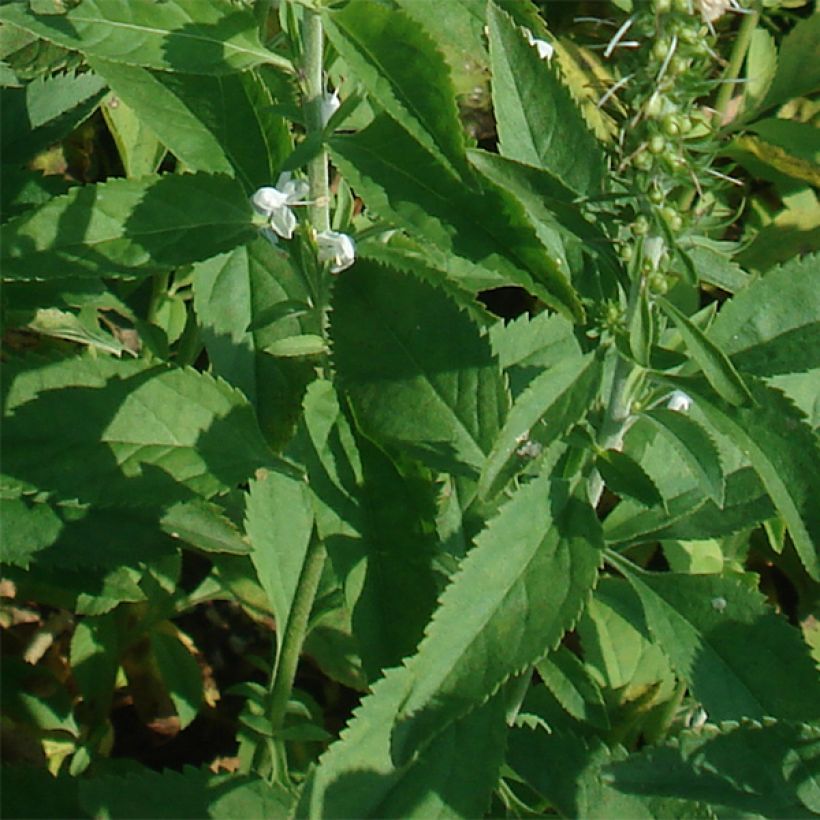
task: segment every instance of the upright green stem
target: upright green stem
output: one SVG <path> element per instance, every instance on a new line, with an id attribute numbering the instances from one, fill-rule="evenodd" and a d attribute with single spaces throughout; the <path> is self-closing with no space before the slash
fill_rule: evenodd
<path id="1" fill-rule="evenodd" d="M 632 375 L 635 367 L 632 363 L 616 352 L 617 359 L 615 365 L 610 393 L 604 417 L 598 432 L 597 443 L 601 450 L 620 447 L 626 424 L 630 414 Z M 634 312 L 638 307 L 642 279 L 639 264 L 633 267 L 631 284 L 626 313 L 626 321 L 628 326 Z M 603 480 L 597 469 L 590 478 L 589 487 L 589 496 L 593 506 L 596 507 L 603 491 Z M 636 256 L 640 262 L 642 255 L 640 247 Z"/>
<path id="2" fill-rule="evenodd" d="M 758 9 L 754 8 L 744 15 L 743 19 L 733 46 L 729 61 L 722 77 L 723 84 L 716 99 L 713 123 L 714 127 L 721 128 L 732 98 L 735 86 L 735 81 L 738 77 L 759 19 L 760 13 Z"/>
<path id="3" fill-rule="evenodd" d="M 304 72 L 305 98 L 304 103 L 307 129 L 309 134 L 323 130 L 322 103 L 325 91 L 323 72 L 323 53 L 324 39 L 322 19 L 320 13 L 305 9 L 304 14 L 303 40 L 304 44 Z M 310 220 L 315 229 L 320 232 L 330 229 L 329 206 L 329 181 L 327 152 L 323 149 L 308 165 L 311 205 L 309 211 Z"/>

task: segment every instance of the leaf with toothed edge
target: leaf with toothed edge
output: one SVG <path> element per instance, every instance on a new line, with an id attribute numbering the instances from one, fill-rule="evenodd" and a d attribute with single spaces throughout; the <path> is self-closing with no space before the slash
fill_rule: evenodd
<path id="1" fill-rule="evenodd" d="M 596 580 L 601 560 L 602 535 L 599 522 L 586 497 L 585 488 L 580 482 L 575 487 L 545 472 L 518 490 L 479 536 L 446 590 L 417 653 L 405 662 L 413 683 L 400 705 L 392 744 L 394 760 L 405 761 L 433 740 L 447 726 L 486 700 L 500 685 L 547 654 L 576 621 Z"/>
<path id="2" fill-rule="evenodd" d="M 646 572 L 612 552 L 607 557 L 626 577 L 640 597 L 648 630 L 713 720 L 761 719 L 767 717 L 788 720 L 815 720 L 820 718 L 820 685 L 809 650 L 800 633 L 767 606 L 761 594 L 733 577 Z"/>

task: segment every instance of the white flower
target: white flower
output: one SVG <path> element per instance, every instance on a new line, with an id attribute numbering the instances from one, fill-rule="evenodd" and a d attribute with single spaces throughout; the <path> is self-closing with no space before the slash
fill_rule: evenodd
<path id="1" fill-rule="evenodd" d="M 535 38 L 532 32 L 528 28 L 524 28 L 524 35 L 529 45 L 535 47 L 538 53 L 540 59 L 549 61 L 552 57 L 554 52 L 553 46 L 548 42 L 542 39 Z"/>
<path id="2" fill-rule="evenodd" d="M 683 391 L 679 390 L 674 390 L 670 396 L 667 403 L 667 408 L 674 411 L 686 413 L 691 408 L 693 401 L 691 397 Z"/>
<path id="3" fill-rule="evenodd" d="M 308 195 L 309 187 L 304 180 L 292 180 L 289 172 L 280 175 L 275 187 L 266 186 L 258 189 L 251 198 L 251 202 L 256 211 L 269 219 L 269 223 L 275 234 L 283 238 L 290 239 L 297 224 L 296 218 L 290 206 L 306 204 L 304 197 Z"/>
<path id="4" fill-rule="evenodd" d="M 327 230 L 319 233 L 317 238 L 319 262 L 330 262 L 330 272 L 336 274 L 350 267 L 355 262 L 355 245 L 351 237 L 343 233 Z"/>
<path id="5" fill-rule="evenodd" d="M 340 106 L 340 102 L 338 94 L 338 90 L 334 90 L 331 94 L 325 94 L 322 99 L 320 105 L 321 122 L 323 129 L 330 119 Z"/>
<path id="6" fill-rule="evenodd" d="M 651 263 L 653 270 L 657 270 L 666 251 L 666 246 L 663 237 L 659 236 L 652 236 L 647 238 L 644 244 L 644 252 L 645 256 Z"/>

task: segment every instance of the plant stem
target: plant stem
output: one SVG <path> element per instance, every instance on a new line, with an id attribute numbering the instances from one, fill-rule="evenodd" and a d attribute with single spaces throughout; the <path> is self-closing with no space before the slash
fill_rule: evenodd
<path id="1" fill-rule="evenodd" d="M 322 103 L 325 91 L 323 72 L 323 53 L 324 39 L 322 19 L 320 13 L 305 9 L 303 30 L 305 89 L 304 107 L 308 134 L 323 130 L 322 113 Z M 329 181 L 327 152 L 323 149 L 309 163 L 308 170 L 311 204 L 309 208 L 309 217 L 314 228 L 320 232 L 330 229 L 329 206 Z"/>
<path id="2" fill-rule="evenodd" d="M 632 376 L 634 369 L 634 364 L 616 352 L 617 359 L 615 365 L 610 393 L 604 417 L 598 432 L 597 443 L 601 449 L 620 448 L 625 428 L 630 415 Z M 626 322 L 629 326 L 633 313 L 638 307 L 642 278 L 640 272 L 640 261 L 642 257 L 642 247 L 640 243 L 636 256 L 639 263 L 633 267 L 631 284 L 626 313 Z M 603 479 L 596 469 L 590 478 L 589 485 L 589 496 L 593 507 L 597 506 L 604 488 Z"/>
<path id="3" fill-rule="evenodd" d="M 738 77 L 759 19 L 760 13 L 757 8 L 753 8 L 744 16 L 734 43 L 728 64 L 724 72 L 722 79 L 723 84 L 718 94 L 715 105 L 715 113 L 713 119 L 713 127 L 722 128 L 734 91 L 735 81 Z"/>
<path id="4" fill-rule="evenodd" d="M 302 568 L 289 615 L 285 627 L 275 665 L 271 687 L 270 709 L 269 714 L 271 729 L 275 732 L 282 727 L 290 698 L 297 668 L 307 630 L 309 618 L 322 572 L 326 555 L 324 544 L 315 535 L 311 540 Z M 284 761 L 283 741 L 275 741 L 278 747 L 280 763 Z M 282 777 L 284 771 L 277 773 Z"/>

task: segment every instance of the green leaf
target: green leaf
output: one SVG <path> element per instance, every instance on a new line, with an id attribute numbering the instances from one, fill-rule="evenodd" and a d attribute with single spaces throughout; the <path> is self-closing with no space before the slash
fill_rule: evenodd
<path id="1" fill-rule="evenodd" d="M 765 726 L 748 725 L 704 728 L 698 731 L 685 731 L 672 743 L 659 747 L 651 747 L 607 767 L 604 776 L 613 789 L 632 795 L 652 795 L 698 800 L 713 807 L 720 816 L 815 817 L 820 810 L 820 779 L 817 774 L 820 757 L 820 736 L 816 727 L 779 723 Z"/>
<path id="2" fill-rule="evenodd" d="M 251 557 L 260 582 L 268 597 L 275 619 L 277 645 L 280 649 L 313 530 L 314 518 L 307 484 L 297 479 L 272 472 L 259 477 L 251 482 L 246 504 L 245 527 L 252 546 Z"/>
<path id="3" fill-rule="evenodd" d="M 272 95 L 255 71 L 218 77 L 175 73 L 147 69 L 101 59 L 91 59 L 94 69 L 106 79 L 114 92 L 189 170 L 229 174 L 239 180 L 247 193 L 252 193 L 261 186 L 273 184 L 290 148 L 290 142 L 283 118 L 272 114 Z"/>
<path id="4" fill-rule="evenodd" d="M 47 769 L 28 765 L 12 765 L 4 764 L 0 771 L 3 787 L 0 797 L 0 811 L 4 817 L 27 818 L 42 818 L 57 817 L 61 815 L 79 818 L 84 817 L 78 801 L 78 779 L 69 775 L 65 765 L 56 777 Z"/>
<path id="5" fill-rule="evenodd" d="M 4 224 L 1 228 L 3 276 L 8 282 L 76 276 L 109 277 L 147 275 L 207 258 L 254 237 L 251 207 L 240 185 L 227 176 L 200 174 L 145 177 L 138 180 L 114 179 L 104 183 L 75 187 L 67 194 Z"/>
<path id="6" fill-rule="evenodd" d="M 494 108 L 497 122 L 500 152 L 503 156 L 550 171 L 577 194 L 588 195 L 601 193 L 604 168 L 603 155 L 595 138 L 588 129 L 582 115 L 551 64 L 540 59 L 535 48 L 528 45 L 524 36 L 508 15 L 491 4 L 488 15 Z"/>
<path id="7" fill-rule="evenodd" d="M 820 541 L 820 519 L 816 514 L 816 499 L 820 490 L 820 448 L 816 437 L 802 414 L 778 391 L 755 383 L 754 388 L 755 407 L 733 407 L 701 391 L 697 391 L 698 405 L 714 427 L 731 439 L 748 458 L 785 521 L 796 549 L 808 573 L 816 580 L 820 579 L 820 564 L 816 546 Z"/>
<path id="8" fill-rule="evenodd" d="M 731 358 L 739 370 L 761 376 L 797 372 L 820 366 L 820 255 L 813 254 L 796 259 L 769 271 L 724 303 L 708 333 L 712 342 Z"/>
<path id="9" fill-rule="evenodd" d="M 3 89 L 0 96 L 3 112 L 3 120 L 0 126 L 0 150 L 5 164 L 23 163 L 69 134 L 93 112 L 105 92 L 105 80 L 94 73 L 87 72 L 82 74 L 67 73 L 49 77 L 40 77 L 18 89 Z"/>
<path id="10" fill-rule="evenodd" d="M 816 45 L 820 36 L 820 17 L 810 14 L 806 19 L 800 20 L 783 40 L 780 47 L 778 68 L 773 81 L 762 104 L 761 109 L 771 108 L 792 98 L 807 95 L 820 88 L 820 71 L 816 59 Z"/>
<path id="11" fill-rule="evenodd" d="M 597 578 L 601 543 L 600 525 L 583 492 L 572 492 L 568 484 L 544 474 L 519 489 L 480 535 L 445 591 L 417 653 L 405 663 L 413 685 L 402 700 L 392 746 L 397 759 L 407 760 L 447 726 L 483 702 L 505 682 L 547 654 L 575 622 Z"/>
<path id="12" fill-rule="evenodd" d="M 598 738 L 585 739 L 567 732 L 547 732 L 542 728 L 515 728 L 510 734 L 508 764 L 539 796 L 565 817 L 626 818 L 633 820 L 654 820 L 659 817 L 686 820 L 712 817 L 707 811 L 685 797 L 676 799 L 649 798 L 636 795 L 619 793 L 602 775 L 608 765 L 625 756 L 620 749 L 611 750 Z"/>
<path id="13" fill-rule="evenodd" d="M 116 145 L 119 156 L 122 162 L 126 177 L 133 179 L 156 173 L 166 153 L 166 147 L 158 140 L 156 133 L 119 97 L 111 92 L 105 99 L 100 108 L 109 131 Z"/>
<path id="14" fill-rule="evenodd" d="M 535 665 L 539 676 L 561 705 L 572 717 L 603 730 L 610 729 L 610 724 L 600 687 L 586 668 L 580 658 L 565 646 L 560 646 Z"/>
<path id="15" fill-rule="evenodd" d="M 197 715 L 203 698 L 203 683 L 202 672 L 195 658 L 173 630 L 160 627 L 150 631 L 151 649 L 160 674 L 180 721 L 180 728 L 183 729 L 191 723 Z"/>
<path id="16" fill-rule="evenodd" d="M 470 180 L 471 174 L 465 155 L 464 137 L 447 65 L 443 56 L 427 33 L 400 9 L 390 8 L 373 0 L 358 0 L 337 11 L 327 11 L 324 16 L 328 37 L 351 71 L 384 110 L 428 150 L 441 155 L 463 179 Z"/>
<path id="17" fill-rule="evenodd" d="M 261 46 L 255 19 L 250 11 L 223 0 L 174 0 L 164 3 L 123 3 L 116 0 L 84 0 L 64 14 L 37 14 L 24 4 L 9 4 L 0 9 L 0 21 L 72 50 L 78 50 L 90 56 L 157 69 L 196 74 L 224 74 L 243 70 L 261 63 L 268 63 L 290 71 L 290 63 Z"/>
<path id="18" fill-rule="evenodd" d="M 628 333 L 629 349 L 635 362 L 645 368 L 649 367 L 651 350 L 655 334 L 654 318 L 649 301 L 648 287 L 643 285 L 636 308 L 632 312 L 627 329 Z"/>
<path id="19" fill-rule="evenodd" d="M 80 781 L 80 803 L 89 816 L 127 818 L 148 817 L 167 820 L 213 818 L 220 820 L 243 817 L 250 818 L 263 817 L 278 818 L 288 816 L 293 798 L 281 785 L 272 785 L 258 777 L 229 774 L 213 774 L 209 771 L 186 767 L 180 772 L 169 769 L 159 772 L 143 767 L 136 767 L 124 776 L 100 775 Z"/>
<path id="20" fill-rule="evenodd" d="M 305 334 L 276 340 L 263 349 L 272 356 L 285 358 L 318 355 L 328 352 L 327 343 L 322 337 L 314 334 Z"/>
<path id="21" fill-rule="evenodd" d="M 685 248 L 685 253 L 692 265 L 696 273 L 698 281 L 714 285 L 730 293 L 736 293 L 743 289 L 752 281 L 752 277 L 747 273 L 724 252 L 714 243 L 702 237 L 695 237 L 692 241 L 698 240 L 698 244 Z"/>
<path id="22" fill-rule="evenodd" d="M 506 413 L 507 401 L 502 377 L 487 340 L 467 315 L 435 288 L 412 277 L 372 264 L 361 262 L 339 279 L 334 294 L 331 333 L 340 382 L 351 398 L 356 417 L 365 433 L 388 446 L 411 447 L 416 454 L 424 454 L 446 470 L 463 472 L 465 468 L 480 469 Z"/>
<path id="23" fill-rule="evenodd" d="M 611 560 L 622 571 L 641 599 L 649 631 L 714 721 L 770 717 L 787 720 L 816 720 L 820 715 L 820 689 L 813 661 L 800 633 L 767 607 L 762 595 L 737 578 L 712 575 L 689 575 L 673 573 L 647 573 L 613 555 Z"/>
<path id="24" fill-rule="evenodd" d="M 584 358 L 571 358 L 545 371 L 535 378 L 516 400 L 484 463 L 479 483 L 479 495 L 490 498 L 499 492 L 527 459 L 534 457 L 571 427 L 583 419 L 596 397 L 600 386 L 601 368 L 597 357 L 590 355 Z"/>
<path id="25" fill-rule="evenodd" d="M 36 397 L 16 407 L 14 414 L 3 423 L 3 471 L 24 487 L 53 491 L 65 498 L 142 505 L 164 505 L 189 498 L 193 492 L 206 497 L 231 488 L 250 477 L 258 466 L 274 466 L 275 458 L 261 437 L 253 412 L 239 392 L 205 374 L 189 370 L 158 367 L 134 374 L 124 368 L 123 378 L 106 378 L 111 369 L 103 367 L 100 374 L 106 379 L 102 386 L 87 387 L 75 385 L 43 390 Z"/>
<path id="26" fill-rule="evenodd" d="M 162 531 L 204 552 L 237 555 L 247 554 L 251 549 L 239 532 L 235 524 L 226 516 L 218 505 L 196 499 L 190 501 L 173 504 L 162 511 L 159 521 Z"/>
<path id="27" fill-rule="evenodd" d="M 295 816 L 301 818 L 350 817 L 363 818 L 404 817 L 478 817 L 484 814 L 502 762 L 506 732 L 504 699 L 501 693 L 459 721 L 448 726 L 416 759 L 401 767 L 391 761 L 390 732 L 396 711 L 409 682 L 405 671 L 393 669 L 374 685 L 371 694 L 365 698 L 339 739 L 321 758 L 304 783 Z M 470 765 L 464 765 L 464 752 L 470 750 Z"/>
<path id="28" fill-rule="evenodd" d="M 746 83 L 743 90 L 743 110 L 754 110 L 763 99 L 771 86 L 778 66 L 778 53 L 774 37 L 759 24 L 752 34 L 748 50 L 746 62 Z"/>
<path id="29" fill-rule="evenodd" d="M 687 348 L 718 395 L 732 405 L 741 405 L 749 402 L 752 398 L 748 388 L 724 352 L 700 331 L 700 329 L 672 304 L 664 299 L 658 301 L 664 311 L 673 321 L 682 337 Z"/>
<path id="30" fill-rule="evenodd" d="M 473 191 L 397 124 L 383 115 L 355 136 L 336 136 L 330 140 L 330 149 L 335 162 L 375 215 L 404 227 L 410 233 L 436 245 L 448 253 L 464 258 L 502 277 L 502 283 L 520 285 L 541 298 L 548 304 L 573 319 L 583 314 L 578 297 L 564 276 L 556 276 L 555 269 L 519 201 L 486 178 L 480 191 Z"/>
<path id="31" fill-rule="evenodd" d="M 264 314 L 294 300 L 302 302 L 308 299 L 303 283 L 288 261 L 263 238 L 259 236 L 255 241 L 195 265 L 193 282 L 194 304 L 213 372 L 242 390 L 255 407 L 262 429 L 270 441 L 281 445 L 289 438 L 301 408 L 301 401 L 305 386 L 313 377 L 313 367 L 307 362 L 277 360 L 264 352 L 269 345 L 282 339 L 313 330 L 314 326 L 307 317 L 291 316 L 275 323 L 260 324 Z"/>
<path id="32" fill-rule="evenodd" d="M 657 508 L 650 509 L 630 503 L 621 503 L 607 518 L 604 525 L 605 536 L 608 543 L 619 544 L 644 543 L 671 538 L 698 539 L 726 536 L 745 528 L 755 526 L 773 515 L 775 511 L 756 473 L 750 468 L 744 468 L 725 475 L 725 494 L 722 506 L 718 506 L 706 496 L 700 487 L 685 490 L 679 494 L 666 499 L 666 510 Z"/>
<path id="33" fill-rule="evenodd" d="M 598 454 L 595 464 L 610 491 L 618 495 L 626 495 L 634 498 L 646 506 L 655 506 L 663 504 L 663 499 L 655 484 L 638 463 L 625 453 L 616 450 L 609 449 Z"/>
<path id="34" fill-rule="evenodd" d="M 317 508 L 317 529 L 326 546 L 336 575 L 341 581 L 365 672 L 372 681 L 386 668 L 396 665 L 415 650 L 435 605 L 437 584 L 432 565 L 438 546 L 431 534 L 435 528 L 435 489 L 427 475 L 405 463 L 400 469 L 380 450 L 364 437 L 354 434 L 341 412 L 331 384 L 319 381 L 310 386 L 305 401 L 305 424 L 313 453 L 308 460 L 308 475 Z"/>
<path id="35" fill-rule="evenodd" d="M 700 480 L 705 491 L 717 506 L 722 506 L 724 499 L 724 479 L 719 454 L 711 438 L 704 428 L 685 414 L 661 407 L 643 413 L 659 430 L 668 435 L 693 475 Z"/>
<path id="36" fill-rule="evenodd" d="M 108 718 L 115 687 L 120 655 L 119 636 L 116 618 L 110 614 L 97 617 L 86 617 L 76 625 L 71 641 L 70 660 L 72 674 L 82 694 L 85 707 L 97 722 Z"/>

